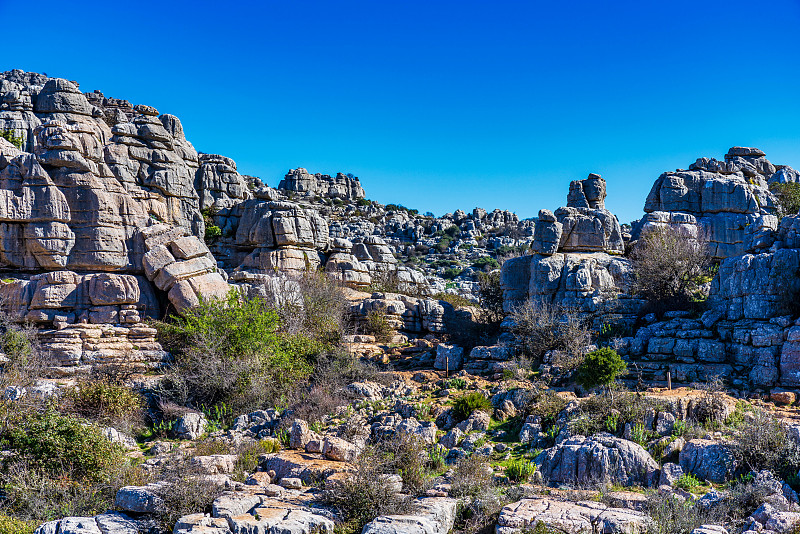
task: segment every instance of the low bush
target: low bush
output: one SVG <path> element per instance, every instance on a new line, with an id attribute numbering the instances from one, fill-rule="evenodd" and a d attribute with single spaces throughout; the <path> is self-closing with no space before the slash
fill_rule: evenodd
<path id="1" fill-rule="evenodd" d="M 16 518 L 0 513 L 0 534 L 33 534 L 33 533 L 38 525 L 38 521 L 27 521 Z"/>
<path id="2" fill-rule="evenodd" d="M 452 280 L 459 276 L 463 273 L 463 269 L 456 267 L 451 267 L 446 269 L 445 269 L 441 276 L 442 278 Z"/>
<path id="3" fill-rule="evenodd" d="M 198 473 L 195 468 L 186 463 L 178 463 L 170 466 L 167 471 L 159 473 L 159 479 L 168 482 L 159 488 L 158 493 L 164 503 L 161 513 L 157 514 L 157 520 L 162 532 L 172 532 L 178 519 L 184 515 L 196 513 L 210 513 L 214 501 L 223 490 L 223 486 L 211 479 Z"/>
<path id="4" fill-rule="evenodd" d="M 381 310 L 371 310 L 366 316 L 365 330 L 368 334 L 373 335 L 378 343 L 385 343 L 390 340 L 394 330 L 387 318 L 385 311 Z"/>
<path id="5" fill-rule="evenodd" d="M 451 495 L 457 497 L 473 497 L 478 495 L 486 488 L 492 486 L 493 472 L 489 458 L 478 454 L 474 454 L 458 461 L 454 469 L 451 481 Z"/>
<path id="6" fill-rule="evenodd" d="M 523 458 L 511 461 L 508 465 L 505 471 L 506 476 L 512 481 L 522 483 L 527 482 L 534 474 L 536 472 L 537 466 L 532 462 Z"/>
<path id="7" fill-rule="evenodd" d="M 454 308 L 463 307 L 475 306 L 475 303 L 469 299 L 460 295 L 448 293 L 437 293 L 433 295 L 432 294 L 431 298 L 444 301 L 448 303 L 454 307 Z"/>
<path id="8" fill-rule="evenodd" d="M 500 268 L 500 263 L 496 259 L 489 256 L 484 256 L 480 258 L 473 262 L 472 267 L 478 270 L 484 271 L 498 269 Z"/>
<path id="9" fill-rule="evenodd" d="M 457 421 L 461 421 L 466 420 L 474 411 L 479 410 L 491 412 L 492 408 L 491 402 L 480 391 L 474 391 L 456 398 L 453 402 L 453 414 Z"/>
<path id="10" fill-rule="evenodd" d="M 98 422 L 114 426 L 120 429 L 129 430 L 133 427 L 142 426 L 144 414 L 144 402 L 142 396 L 137 392 L 128 387 L 105 380 L 86 381 L 68 390 L 62 399 L 62 411 L 69 411 Z"/>
<path id="11" fill-rule="evenodd" d="M 502 288 L 500 282 L 500 271 L 488 272 L 490 273 L 482 272 L 478 274 L 479 290 L 479 299 L 482 310 L 487 314 L 487 318 L 490 323 L 498 323 L 502 321 L 505 315 L 503 307 L 504 298 Z"/>
<path id="12" fill-rule="evenodd" d="M 211 409 L 224 406 L 227 414 L 245 413 L 271 405 L 309 375 L 318 356 L 327 349 L 327 344 L 313 333 L 325 337 L 326 327 L 305 332 L 286 332 L 280 316 L 266 299 L 260 297 L 244 298 L 233 289 L 226 299 L 205 301 L 185 313 L 184 317 L 173 318 L 173 323 L 157 323 L 161 341 L 176 357 L 160 386 L 158 393 L 162 399 L 198 409 Z"/>
<path id="13" fill-rule="evenodd" d="M 361 359 L 342 349 L 337 349 L 317 356 L 315 370 L 305 381 L 297 384 L 295 388 L 286 395 L 285 400 L 295 417 L 305 420 L 311 423 L 320 421 L 327 415 L 334 412 L 337 407 L 348 404 L 352 399 L 343 387 L 354 382 L 370 381 L 387 385 L 392 381 L 390 375 L 381 375 L 375 364 Z"/>
<path id="14" fill-rule="evenodd" d="M 627 370 L 627 365 L 615 350 L 607 347 L 603 347 L 589 353 L 577 369 L 577 373 L 575 379 L 577 383 L 587 389 L 591 389 L 597 386 L 608 386 Z"/>
<path id="15" fill-rule="evenodd" d="M 753 471 L 767 469 L 784 478 L 797 474 L 800 467 L 800 445 L 781 421 L 766 412 L 757 410 L 752 418 L 748 418 L 734 434 L 734 439 L 732 443 L 732 450 L 740 466 Z"/>
<path id="16" fill-rule="evenodd" d="M 647 496 L 646 507 L 647 513 L 650 518 L 645 530 L 646 534 L 689 534 L 696 528 L 705 523 L 706 516 L 704 510 L 688 501 L 678 499 L 669 493 L 662 494 L 652 493 Z"/>
<path id="17" fill-rule="evenodd" d="M 77 418 L 61 414 L 51 408 L 41 413 L 26 413 L 11 425 L 3 435 L 2 444 L 5 449 L 14 452 L 17 459 L 36 469 L 40 469 L 54 477 L 68 476 L 76 480 L 86 480 L 96 482 L 110 480 L 121 466 L 130 465 L 121 447 L 110 442 L 96 426 L 89 425 Z"/>
<path id="18" fill-rule="evenodd" d="M 545 303 L 536 303 L 529 300 L 517 307 L 511 313 L 513 324 L 511 330 L 518 350 L 536 361 L 540 361 L 548 351 L 559 351 L 565 355 L 559 364 L 568 371 L 576 368 L 585 352 L 585 347 L 591 342 L 591 332 L 583 319 L 566 308 Z"/>
<path id="19" fill-rule="evenodd" d="M 770 191 L 778 198 L 778 214 L 779 218 L 788 215 L 794 215 L 800 212 L 800 183 L 774 183 L 769 185 Z"/>
<path id="20" fill-rule="evenodd" d="M 570 429 L 575 433 L 590 435 L 604 431 L 610 431 L 608 423 L 611 418 L 615 423 L 616 435 L 621 435 L 628 423 L 634 427 L 639 423 L 643 432 L 641 436 L 642 441 L 647 437 L 643 424 L 648 411 L 660 412 L 665 410 L 666 406 L 640 394 L 622 390 L 612 396 L 606 395 L 594 395 L 581 400 L 577 412 L 573 414 L 569 422 Z"/>
<path id="21" fill-rule="evenodd" d="M 635 243 L 631 256 L 634 277 L 633 292 L 648 301 L 653 311 L 658 313 L 675 309 L 688 309 L 698 297 L 711 265 L 707 238 L 702 235 L 692 238 L 670 227 L 650 230 Z"/>
<path id="22" fill-rule="evenodd" d="M 236 452 L 238 456 L 234 469 L 233 479 L 238 481 L 244 482 L 248 475 L 254 473 L 258 465 L 259 455 L 275 453 L 281 450 L 281 444 L 279 440 L 271 438 L 267 438 L 243 445 L 238 448 Z"/>
<path id="23" fill-rule="evenodd" d="M 528 415 L 540 416 L 542 419 L 542 424 L 543 428 L 549 428 L 555 424 L 559 414 L 567 405 L 567 401 L 552 390 L 547 389 L 540 392 L 532 398 L 530 402 L 525 405 L 524 412 Z"/>
<path id="24" fill-rule="evenodd" d="M 354 470 L 348 478 L 326 487 L 323 497 L 331 505 L 335 507 L 343 522 L 339 530 L 346 533 L 361 533 L 362 527 L 379 515 L 408 513 L 411 509 L 410 498 L 396 493 L 392 483 L 384 474 L 384 456 L 376 447 L 367 447 L 354 463 Z"/>
<path id="25" fill-rule="evenodd" d="M 720 379 L 716 378 L 705 383 L 696 385 L 702 391 L 702 395 L 698 400 L 692 414 L 693 419 L 703 426 L 717 428 L 724 424 L 728 408 L 725 398 L 724 385 Z"/>
<path id="26" fill-rule="evenodd" d="M 98 428 L 72 416 L 62 414 L 51 408 L 43 411 L 28 410 L 6 418 L 7 429 L 3 432 L 2 447 L 7 451 L 0 474 L 0 484 L 3 494 L 2 509 L 18 518 L 45 521 L 69 515 L 84 516 L 100 513 L 112 506 L 117 489 L 125 485 L 141 483 L 143 473 L 131 465 L 123 450 L 104 437 Z M 14 408 L 19 410 L 21 405 L 15 404 Z"/>
<path id="27" fill-rule="evenodd" d="M 692 492 L 696 490 L 700 485 L 700 480 L 695 476 L 690 473 L 684 473 L 677 479 L 673 485 L 677 488 L 682 489 L 686 491 Z"/>
<path id="28" fill-rule="evenodd" d="M 0 381 L 5 386 L 16 386 L 25 387 L 31 385 L 45 374 L 46 368 L 52 363 L 49 355 L 40 350 L 37 335 L 37 329 L 33 324 L 12 322 L 9 317 L 0 314 L 0 350 L 11 360 L 3 365 L 3 372 Z"/>
<path id="29" fill-rule="evenodd" d="M 0 137 L 4 138 L 16 147 L 17 149 L 22 150 L 24 141 L 24 137 L 15 135 L 15 131 L 11 129 L 8 129 L 0 131 Z"/>

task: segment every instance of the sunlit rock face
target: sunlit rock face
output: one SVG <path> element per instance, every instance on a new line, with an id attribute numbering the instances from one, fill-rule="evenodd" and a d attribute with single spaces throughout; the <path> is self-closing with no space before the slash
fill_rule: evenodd
<path id="1" fill-rule="evenodd" d="M 800 174 L 790 167 L 772 164 L 758 148 L 732 147 L 721 161 L 711 158 L 700 158 L 687 169 L 664 173 L 655 182 L 643 208 L 646 214 L 634 227 L 634 238 L 654 228 L 669 226 L 677 228 L 685 235 L 692 237 L 701 235 L 709 241 L 711 257 L 718 260 L 743 254 L 754 247 L 753 234 L 756 230 L 777 230 L 777 200 L 768 188 L 773 183 L 798 182 Z M 763 241 L 756 236 L 755 244 L 756 248 L 768 248 Z"/>

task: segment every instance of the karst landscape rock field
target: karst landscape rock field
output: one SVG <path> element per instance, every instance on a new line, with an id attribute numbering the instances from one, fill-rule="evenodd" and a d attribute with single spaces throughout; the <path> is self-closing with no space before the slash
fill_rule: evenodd
<path id="1" fill-rule="evenodd" d="M 563 184 L 565 206 L 539 206 L 538 218 L 524 219 L 505 209 L 457 209 L 440 217 L 369 200 L 369 180 L 334 170 L 295 168 L 276 184 L 238 172 L 236 162 L 224 155 L 198 152 L 184 133 L 180 118 L 144 104 L 83 90 L 78 82 L 14 69 L 0 74 L 0 341 L 2 373 L 0 425 L 0 531 L 17 534 L 291 534 L 604 533 L 768 534 L 800 532 L 800 172 L 753 147 L 735 146 L 654 177 L 639 220 L 623 224 L 605 206 L 608 175 L 577 176 Z"/>

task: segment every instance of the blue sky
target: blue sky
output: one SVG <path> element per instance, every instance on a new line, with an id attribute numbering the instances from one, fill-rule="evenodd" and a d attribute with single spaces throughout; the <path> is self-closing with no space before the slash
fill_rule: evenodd
<path id="1" fill-rule="evenodd" d="M 241 173 L 254 174 L 274 187 L 289 168 L 306 167 L 312 172 L 351 172 L 360 177 L 369 198 L 442 214 L 460 208 L 511 209 L 526 218 L 565 204 L 569 181 L 598 171 L 608 182 L 607 206 L 624 222 L 640 217 L 647 193 L 660 172 L 690 165 L 699 156 L 721 157 L 730 145 L 760 146 L 772 162 L 800 167 L 800 71 L 800 2 L 684 1 L 656 2 L 366 1 L 140 2 L 133 8 L 120 2 L 38 1 L 34 5 L 0 0 L 5 45 L 0 70 L 16 68 L 77 80 L 84 91 L 99 89 L 109 96 L 146 104 L 181 117 L 187 136 L 198 150 L 234 157 Z"/>

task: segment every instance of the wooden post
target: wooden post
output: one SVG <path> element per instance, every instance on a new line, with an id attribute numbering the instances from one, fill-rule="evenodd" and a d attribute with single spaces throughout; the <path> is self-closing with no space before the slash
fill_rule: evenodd
<path id="1" fill-rule="evenodd" d="M 449 376 L 449 354 L 447 354 L 446 357 L 446 365 L 445 374 L 445 378 L 448 378 Z"/>
<path id="2" fill-rule="evenodd" d="M 671 373 L 669 370 L 667 373 L 667 381 L 668 389 L 671 390 L 672 390 L 671 377 Z"/>

